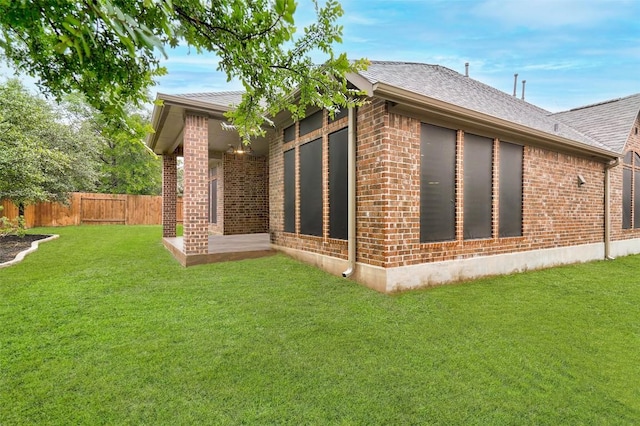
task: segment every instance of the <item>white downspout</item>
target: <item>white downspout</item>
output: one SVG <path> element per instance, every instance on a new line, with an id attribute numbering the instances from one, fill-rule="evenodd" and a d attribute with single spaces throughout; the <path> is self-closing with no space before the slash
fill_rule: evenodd
<path id="1" fill-rule="evenodd" d="M 610 170 L 615 167 L 619 165 L 621 159 L 617 158 L 616 160 L 610 163 L 605 166 L 605 176 L 604 199 L 605 205 L 604 216 L 604 226 L 605 230 L 604 241 L 605 245 L 604 250 L 604 256 L 605 260 L 613 260 L 614 258 L 610 255 L 611 231 L 610 202 Z"/>
<path id="2" fill-rule="evenodd" d="M 348 112 L 348 203 L 348 267 L 342 274 L 343 277 L 348 278 L 354 273 L 356 262 L 356 128 L 356 114 L 353 107 L 349 107 Z"/>

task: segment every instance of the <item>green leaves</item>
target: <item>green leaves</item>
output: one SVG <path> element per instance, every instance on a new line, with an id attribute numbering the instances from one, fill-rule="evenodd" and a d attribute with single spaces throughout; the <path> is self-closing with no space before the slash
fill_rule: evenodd
<path id="1" fill-rule="evenodd" d="M 365 61 L 348 62 L 345 56 L 333 54 L 334 44 L 342 41 L 342 26 L 335 24 L 344 11 L 336 0 L 329 0 L 322 6 L 312 0 L 318 20 L 299 32 L 294 25 L 294 17 L 297 7 L 295 0 L 183 0 L 175 3 L 171 0 L 40 0 L 20 1 L 0 0 L 0 46 L 7 61 L 19 70 L 37 78 L 40 86 L 58 99 L 75 91 L 83 93 L 88 103 L 105 114 L 108 119 L 124 123 L 129 105 L 139 107 L 148 101 L 148 93 L 157 78 L 167 72 L 159 63 L 162 56 L 166 57 L 164 46 L 186 43 L 200 53 L 205 52 L 219 57 L 218 69 L 226 74 L 228 79 L 239 79 L 248 92 L 239 108 L 229 116 L 245 139 L 263 133 L 264 113 L 287 109 L 297 118 L 303 115 L 309 105 L 328 107 L 334 105 L 347 106 L 359 103 L 358 94 L 347 90 L 344 74 L 362 69 L 366 65 Z M 290 96 L 295 89 L 297 97 Z"/>
<path id="2" fill-rule="evenodd" d="M 85 142 L 67 126 L 56 121 L 53 108 L 43 100 L 32 95 L 15 79 L 0 85 L 0 198 L 9 198 L 17 205 L 51 200 L 64 201 L 68 192 L 80 189 L 92 189 L 92 184 L 96 178 L 89 154 L 84 147 Z"/>

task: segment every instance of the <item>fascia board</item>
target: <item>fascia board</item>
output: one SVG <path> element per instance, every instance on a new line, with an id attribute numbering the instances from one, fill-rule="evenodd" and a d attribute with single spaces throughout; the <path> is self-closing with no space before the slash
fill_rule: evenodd
<path id="1" fill-rule="evenodd" d="M 363 92 L 369 97 L 372 97 L 374 94 L 374 85 L 367 79 L 358 73 L 347 73 L 346 76 L 347 81 L 354 85 L 357 88 Z"/>
<path id="2" fill-rule="evenodd" d="M 177 96 L 158 93 L 157 99 L 162 100 L 165 105 L 170 105 L 182 108 L 186 111 L 203 112 L 216 116 L 216 118 L 220 118 L 225 113 L 234 109 L 232 106 L 219 105 L 208 102 Z"/>
<path id="3" fill-rule="evenodd" d="M 608 160 L 618 158 L 618 153 L 589 145 L 501 119 L 412 92 L 382 83 L 374 83 L 373 88 L 373 94 L 378 97 L 431 113 L 449 118 L 453 121 L 467 123 L 494 128 L 512 134 L 517 135 L 527 140 L 544 141 L 546 146 L 555 147 L 564 150 L 576 151 L 588 155 Z"/>

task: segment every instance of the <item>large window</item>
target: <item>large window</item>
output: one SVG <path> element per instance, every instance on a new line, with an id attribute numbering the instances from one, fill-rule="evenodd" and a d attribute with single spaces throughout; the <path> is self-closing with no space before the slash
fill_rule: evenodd
<path id="1" fill-rule="evenodd" d="M 420 195 L 420 242 L 427 242 L 455 240 L 455 171 L 456 149 L 456 131 L 428 124 L 421 124 L 421 172 Z"/>
<path id="2" fill-rule="evenodd" d="M 493 143 L 492 139 L 471 134 L 465 134 L 464 143 L 464 239 L 471 239 L 490 238 L 492 233 L 492 163 Z"/>
<path id="3" fill-rule="evenodd" d="M 499 236 L 502 237 L 522 236 L 522 170 L 523 148 L 522 146 L 506 142 L 500 142 L 500 151 L 499 156 L 500 160 L 499 171 Z"/>
<path id="4" fill-rule="evenodd" d="M 296 195 L 295 176 L 295 149 L 284 152 L 284 231 L 294 233 L 295 231 L 295 199 Z"/>
<path id="5" fill-rule="evenodd" d="M 464 136 L 463 152 L 456 154 L 456 141 L 457 131 L 424 123 L 421 125 L 420 202 L 420 242 L 424 243 L 456 240 L 456 206 L 456 197 L 462 195 L 464 202 L 463 214 L 458 218 L 463 218 L 462 236 L 465 240 L 488 238 L 493 237 L 493 174 L 495 167 L 499 167 L 499 201 L 498 206 L 499 212 L 498 235 L 500 238 L 522 236 L 523 198 L 523 146 L 507 142 L 501 142 L 498 146 L 500 157 L 500 164 L 494 163 L 494 139 L 467 133 Z M 462 155 L 464 192 L 457 195 L 456 178 L 456 164 L 457 155 Z M 638 179 L 640 185 L 640 173 Z"/>
<path id="6" fill-rule="evenodd" d="M 630 151 L 625 155 L 623 163 L 623 176 L 622 225 L 623 229 L 640 228 L 640 154 Z"/>
<path id="7" fill-rule="evenodd" d="M 322 139 L 320 138 L 300 146 L 299 150 L 300 154 L 300 170 L 299 174 L 300 182 L 300 233 L 308 235 L 322 236 L 323 228 L 323 197 L 322 174 Z"/>
<path id="8" fill-rule="evenodd" d="M 348 193 L 347 177 L 348 171 L 348 134 L 347 127 L 329 135 L 329 237 L 339 239 L 347 239 Z"/>

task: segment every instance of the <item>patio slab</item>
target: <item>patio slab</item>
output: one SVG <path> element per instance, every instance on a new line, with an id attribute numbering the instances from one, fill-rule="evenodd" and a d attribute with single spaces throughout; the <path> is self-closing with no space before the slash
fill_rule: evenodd
<path id="1" fill-rule="evenodd" d="M 183 266 L 191 266 L 201 264 L 240 260 L 268 256 L 276 253 L 271 247 L 270 239 L 268 233 L 261 233 L 259 234 L 221 235 L 209 236 L 209 249 L 207 254 L 193 255 L 186 255 L 184 252 L 184 241 L 183 237 L 179 237 L 163 238 L 163 244 Z"/>

